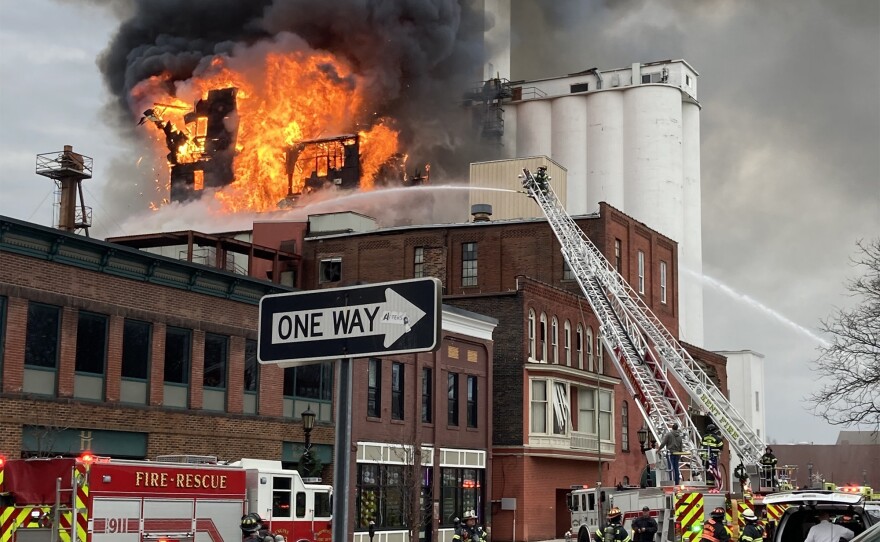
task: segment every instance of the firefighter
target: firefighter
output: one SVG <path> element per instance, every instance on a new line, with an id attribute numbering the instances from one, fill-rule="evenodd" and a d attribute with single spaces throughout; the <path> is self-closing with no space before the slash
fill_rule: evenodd
<path id="1" fill-rule="evenodd" d="M 632 522 L 633 538 L 635 542 L 653 542 L 653 541 L 658 530 L 658 525 L 655 519 L 650 516 L 650 509 L 647 505 L 642 508 L 642 514 Z"/>
<path id="2" fill-rule="evenodd" d="M 776 488 L 776 478 L 775 474 L 777 459 L 775 456 L 771 447 L 767 446 L 764 453 L 760 459 L 761 471 L 762 471 L 761 480 L 762 487 L 767 487 Z"/>
<path id="3" fill-rule="evenodd" d="M 606 516 L 608 523 L 604 529 L 597 529 L 593 536 L 594 542 L 630 542 L 631 538 L 625 528 L 621 525 L 622 513 L 620 509 L 615 506 L 610 509 Z"/>
<path id="4" fill-rule="evenodd" d="M 453 540 L 459 542 L 469 541 L 472 542 L 485 542 L 487 538 L 487 534 L 481 527 L 476 525 L 477 517 L 475 510 L 466 510 L 462 517 L 464 523 L 459 525 L 455 530 L 453 536 Z"/>
<path id="5" fill-rule="evenodd" d="M 758 518 L 750 508 L 743 511 L 742 516 L 745 521 L 745 525 L 740 536 L 740 542 L 762 542 L 764 535 L 764 529 L 758 522 Z"/>
<path id="6" fill-rule="evenodd" d="M 722 437 L 716 425 L 711 423 L 706 428 L 706 433 L 703 438 L 701 444 L 701 450 L 700 454 L 703 460 L 707 481 L 711 480 L 714 486 L 713 491 L 721 490 L 723 484 L 718 467 L 718 459 L 724 444 Z"/>
<path id="7" fill-rule="evenodd" d="M 723 507 L 715 507 L 710 515 L 710 519 L 704 522 L 701 540 L 712 542 L 729 542 L 731 538 L 731 534 L 724 523 L 725 511 Z"/>
<path id="8" fill-rule="evenodd" d="M 242 517 L 240 527 L 243 534 L 243 541 L 250 542 L 273 542 L 276 536 L 268 530 L 263 528 L 264 520 L 256 513 L 250 513 Z"/>

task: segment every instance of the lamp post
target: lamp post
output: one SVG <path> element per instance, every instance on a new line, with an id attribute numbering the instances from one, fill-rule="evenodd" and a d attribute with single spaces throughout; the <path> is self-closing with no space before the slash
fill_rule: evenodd
<path id="1" fill-rule="evenodd" d="M 302 412 L 301 415 L 304 437 L 304 449 L 301 457 L 299 470 L 303 478 L 312 478 L 320 475 L 318 467 L 311 451 L 311 439 L 310 435 L 315 423 L 316 417 L 316 413 L 311 411 L 310 404 L 306 411 Z"/>
<path id="2" fill-rule="evenodd" d="M 813 483 L 813 468 L 814 466 L 812 462 L 808 462 L 807 466 L 808 470 L 808 477 L 809 475 L 808 484 L 809 488 L 812 489 L 814 484 Z"/>

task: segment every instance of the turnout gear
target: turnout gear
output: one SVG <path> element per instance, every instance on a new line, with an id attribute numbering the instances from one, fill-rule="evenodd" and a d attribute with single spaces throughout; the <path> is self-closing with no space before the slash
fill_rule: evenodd
<path id="1" fill-rule="evenodd" d="M 762 542 L 764 535 L 764 528 L 758 524 L 758 518 L 750 508 L 743 511 L 742 516 L 746 522 L 740 536 L 740 542 Z"/>
<path id="2" fill-rule="evenodd" d="M 724 515 L 723 510 L 720 518 L 717 518 L 714 510 L 711 518 L 704 523 L 701 540 L 711 542 L 729 542 L 731 539 L 731 534 L 723 522 Z"/>
<path id="3" fill-rule="evenodd" d="M 775 473 L 777 463 L 777 459 L 773 453 L 772 448 L 768 446 L 760 459 L 761 471 L 761 486 L 766 487 L 776 487 L 777 483 Z"/>
<path id="4" fill-rule="evenodd" d="M 622 514 L 621 510 L 617 507 L 612 507 L 606 515 L 609 523 L 604 529 L 597 529 L 594 535 L 594 542 L 630 542 L 631 538 L 625 528 L 620 525 Z"/>
<path id="5" fill-rule="evenodd" d="M 462 523 L 456 525 L 453 535 L 453 542 L 485 542 L 488 538 L 488 533 L 480 526 L 476 526 L 477 515 L 474 509 L 469 510 L 465 510 L 462 516 Z"/>

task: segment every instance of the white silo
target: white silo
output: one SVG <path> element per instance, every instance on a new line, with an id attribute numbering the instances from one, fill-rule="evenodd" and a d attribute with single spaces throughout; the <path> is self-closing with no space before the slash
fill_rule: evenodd
<path id="1" fill-rule="evenodd" d="M 700 181 L 699 105 L 696 95 L 696 71 L 683 60 L 641 64 L 615 70 L 589 70 L 564 77 L 523 82 L 513 93 L 517 98 L 505 106 L 505 123 L 506 141 L 515 141 L 515 148 L 505 147 L 509 157 L 546 155 L 567 169 L 567 210 L 572 214 L 595 212 L 600 201 L 605 201 L 679 243 L 679 297 L 681 338 L 698 346 L 703 342 L 702 287 L 697 274 L 702 272 Z"/>

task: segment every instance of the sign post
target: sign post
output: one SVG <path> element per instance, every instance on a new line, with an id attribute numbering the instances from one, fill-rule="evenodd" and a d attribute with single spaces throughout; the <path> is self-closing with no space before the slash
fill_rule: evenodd
<path id="1" fill-rule="evenodd" d="M 326 360 L 337 360 L 336 417 L 334 459 L 332 541 L 346 542 L 349 523 L 348 489 L 351 482 L 352 358 L 433 351 L 439 347 L 442 307 L 440 281 L 433 278 L 409 280 L 322 290 L 286 293 L 265 296 L 260 300 L 258 338 L 258 361 L 262 364 L 276 364 L 283 367 L 303 366 Z"/>

